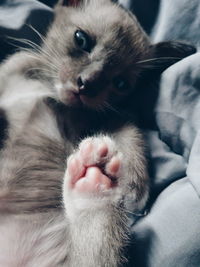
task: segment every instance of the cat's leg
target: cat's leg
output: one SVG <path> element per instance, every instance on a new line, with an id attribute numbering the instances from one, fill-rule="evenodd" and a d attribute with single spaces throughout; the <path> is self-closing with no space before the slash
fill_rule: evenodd
<path id="1" fill-rule="evenodd" d="M 145 160 L 143 150 L 142 138 L 135 128 L 128 127 L 111 136 L 104 135 L 86 139 L 82 141 L 78 149 L 68 160 L 64 183 L 64 203 L 67 217 L 70 222 L 73 249 L 72 250 L 71 266 L 119 266 L 121 259 L 120 255 L 124 246 L 127 241 L 127 230 L 128 232 L 126 212 L 131 206 L 132 211 L 137 211 L 144 207 L 148 193 L 148 185 Z"/>

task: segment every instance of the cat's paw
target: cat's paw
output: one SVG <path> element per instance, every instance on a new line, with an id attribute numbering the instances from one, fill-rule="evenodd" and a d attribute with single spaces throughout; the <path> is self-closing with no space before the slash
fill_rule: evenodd
<path id="1" fill-rule="evenodd" d="M 103 136 L 105 137 L 87 138 L 81 143 L 77 152 L 70 156 L 67 163 L 66 180 L 65 186 L 67 187 L 67 190 L 73 192 L 77 194 L 92 194 L 97 196 L 106 194 L 116 187 L 118 183 L 119 176 L 119 172 L 121 165 L 121 154 L 117 150 L 116 146 L 114 142 L 111 138 Z"/>

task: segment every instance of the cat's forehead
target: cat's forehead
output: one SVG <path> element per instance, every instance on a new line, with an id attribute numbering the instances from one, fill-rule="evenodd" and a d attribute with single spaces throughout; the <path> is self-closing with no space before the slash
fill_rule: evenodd
<path id="1" fill-rule="evenodd" d="M 103 58 L 109 62 L 120 62 L 125 65 L 129 65 L 136 61 L 140 60 L 145 50 L 148 50 L 149 41 L 137 21 L 135 17 L 125 10 L 117 5 L 111 4 L 100 5 L 89 5 L 82 8 L 70 8 L 62 9 L 57 18 L 57 25 L 61 32 L 68 42 L 68 46 L 73 46 L 73 35 L 76 31 L 78 29 L 82 30 L 88 34 L 94 41 L 95 46 L 92 50 L 91 56 L 92 60 Z"/>
<path id="2" fill-rule="evenodd" d="M 130 14 L 123 9 L 118 6 L 112 5 L 89 5 L 83 9 L 77 10 L 71 14 L 71 22 L 75 25 L 98 37 L 104 37 L 104 35 L 109 34 L 114 36 L 119 34 L 119 31 L 124 34 L 134 33 L 134 31 L 138 32 L 138 28 L 136 22 L 135 24 L 134 18 L 130 16 Z M 128 31 L 129 28 L 133 31 Z"/>

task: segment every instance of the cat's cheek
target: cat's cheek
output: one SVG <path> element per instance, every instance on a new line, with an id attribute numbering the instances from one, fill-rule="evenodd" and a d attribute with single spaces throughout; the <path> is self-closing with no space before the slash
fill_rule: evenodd
<path id="1" fill-rule="evenodd" d="M 97 109 L 100 105 L 99 101 L 97 101 L 99 100 L 95 98 L 91 98 L 86 96 L 80 96 L 80 99 L 83 105 L 88 107 L 92 109 Z"/>
<path id="2" fill-rule="evenodd" d="M 100 109 L 98 108 L 103 109 L 101 108 L 105 107 L 106 103 L 108 103 L 108 92 L 105 90 L 101 92 L 95 97 L 89 97 L 84 95 L 80 95 L 80 99 L 83 105 L 87 106 L 93 109 Z"/>
<path id="3" fill-rule="evenodd" d="M 69 61 L 68 62 L 64 62 L 66 63 L 62 65 L 58 73 L 59 80 L 60 80 L 62 84 L 64 84 L 72 78 L 72 73 L 75 73 L 75 69 L 74 71 L 70 66 L 73 66 L 73 62 Z"/>

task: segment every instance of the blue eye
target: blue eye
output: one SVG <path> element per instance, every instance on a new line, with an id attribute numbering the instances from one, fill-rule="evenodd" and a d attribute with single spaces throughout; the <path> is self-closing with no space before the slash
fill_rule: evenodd
<path id="1" fill-rule="evenodd" d="M 79 30 L 77 30 L 74 35 L 75 42 L 78 47 L 83 50 L 87 52 L 91 52 L 93 45 L 92 39 L 91 38 L 88 34 L 83 31 Z"/>
<path id="2" fill-rule="evenodd" d="M 124 77 L 118 76 L 114 78 L 113 83 L 116 88 L 121 91 L 124 91 L 128 89 L 128 85 L 126 81 L 124 81 L 126 80 L 122 78 Z"/>

